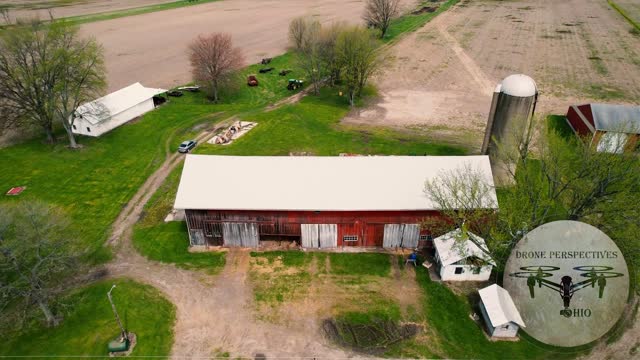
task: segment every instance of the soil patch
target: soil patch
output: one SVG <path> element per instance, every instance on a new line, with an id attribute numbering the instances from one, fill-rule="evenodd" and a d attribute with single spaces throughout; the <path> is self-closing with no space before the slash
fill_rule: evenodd
<path id="1" fill-rule="evenodd" d="M 403 340 L 412 338 L 422 331 L 421 325 L 411 323 L 403 324 L 391 320 L 379 319 L 375 319 L 368 323 L 354 323 L 339 319 L 333 318 L 324 320 L 322 326 L 325 336 L 334 342 L 340 345 L 356 351 L 363 352 L 370 354 L 380 354 L 384 352 L 388 346 Z"/>

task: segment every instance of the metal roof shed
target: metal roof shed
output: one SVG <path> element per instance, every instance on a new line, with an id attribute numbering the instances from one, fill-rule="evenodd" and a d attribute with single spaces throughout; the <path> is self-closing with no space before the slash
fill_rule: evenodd
<path id="1" fill-rule="evenodd" d="M 433 240 L 436 253 L 436 258 L 439 268 L 439 275 L 443 281 L 484 281 L 488 280 L 495 263 L 493 259 L 480 249 L 476 243 L 480 244 L 480 246 L 486 247 L 485 240 L 472 233 L 467 231 L 468 238 L 466 240 L 462 238 L 464 235 L 460 229 L 457 229 L 438 237 Z M 480 260 L 481 265 L 477 264 L 470 260 L 475 258 Z M 473 237 L 473 241 L 469 239 Z"/>
<path id="2" fill-rule="evenodd" d="M 494 284 L 479 290 L 480 300 L 479 305 L 490 335 L 494 337 L 498 337 L 511 338 L 516 336 L 520 327 L 526 327 L 508 291 L 496 284 Z"/>
<path id="3" fill-rule="evenodd" d="M 569 108 L 566 116 L 567 122 L 576 135 L 586 138 L 597 151 L 617 153 L 624 151 L 634 150 L 638 142 L 640 131 L 640 106 L 626 105 L 602 104 L 586 104 L 582 105 L 573 105 Z"/>

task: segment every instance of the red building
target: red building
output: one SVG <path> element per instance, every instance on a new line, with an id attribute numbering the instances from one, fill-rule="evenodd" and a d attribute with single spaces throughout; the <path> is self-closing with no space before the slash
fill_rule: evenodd
<path id="1" fill-rule="evenodd" d="M 420 229 L 419 223 L 426 217 L 441 215 L 423 192 L 425 182 L 443 172 L 468 165 L 482 172 L 488 184 L 494 185 L 488 156 L 378 156 L 356 157 L 256 157 L 187 155 L 175 203 L 175 209 L 184 209 L 192 246 L 216 245 L 258 247 L 261 241 L 276 240 L 290 240 L 299 242 L 304 248 L 365 247 L 402 247 L 413 248 L 428 237 L 428 229 Z"/>
<path id="2" fill-rule="evenodd" d="M 617 105 L 605 104 L 587 104 L 583 105 L 574 105 L 569 108 L 566 116 L 568 122 L 574 133 L 589 142 L 592 147 L 600 152 L 604 152 L 619 153 L 625 151 L 633 151 L 636 149 L 640 135 L 640 106 Z"/>

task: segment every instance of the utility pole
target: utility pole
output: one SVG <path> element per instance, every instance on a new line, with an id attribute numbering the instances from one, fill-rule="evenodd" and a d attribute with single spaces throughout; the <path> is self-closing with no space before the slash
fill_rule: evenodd
<path id="1" fill-rule="evenodd" d="M 115 316 L 116 320 L 118 323 L 121 330 L 121 342 L 129 341 L 128 336 L 128 335 L 122 324 L 121 320 L 115 306 L 111 296 L 111 293 L 116 286 L 115 284 L 114 284 L 107 294 L 108 298 Z"/>

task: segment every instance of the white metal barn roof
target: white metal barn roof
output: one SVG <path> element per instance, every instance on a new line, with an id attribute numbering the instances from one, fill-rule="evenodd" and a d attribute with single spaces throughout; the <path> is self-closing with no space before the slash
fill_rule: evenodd
<path id="1" fill-rule="evenodd" d="M 439 256 L 441 263 L 445 266 L 452 264 L 464 259 L 474 256 L 495 265 L 495 262 L 473 242 L 470 239 L 461 244 L 456 244 L 456 237 L 461 236 L 461 229 L 456 229 L 452 231 L 436 238 L 433 241 Z M 466 233 L 477 242 L 486 247 L 485 240 L 470 232 Z"/>
<path id="2" fill-rule="evenodd" d="M 149 100 L 154 96 L 168 91 L 163 89 L 147 88 L 138 82 L 88 103 L 79 106 L 75 112 L 94 125 L 145 101 Z"/>
<path id="3" fill-rule="evenodd" d="M 272 157 L 187 155 L 175 203 L 175 209 L 272 210 L 344 211 L 369 210 L 436 210 L 436 205 L 431 203 L 423 191 L 425 180 L 434 178 L 442 171 L 452 170 L 468 165 L 479 171 L 491 188 L 491 207 L 495 207 L 496 202 L 491 169 L 488 156 L 374 156 L 352 157 L 304 157 L 278 156 Z"/>
<path id="4" fill-rule="evenodd" d="M 640 133 L 640 106 L 601 104 L 590 104 L 591 109 L 594 121 L 595 129 L 603 131 L 634 133 Z"/>
<path id="5" fill-rule="evenodd" d="M 491 324 L 495 327 L 501 326 L 510 322 L 516 323 L 521 327 L 526 327 L 508 291 L 496 284 L 494 284 L 479 290 L 479 294 L 486 310 Z"/>

